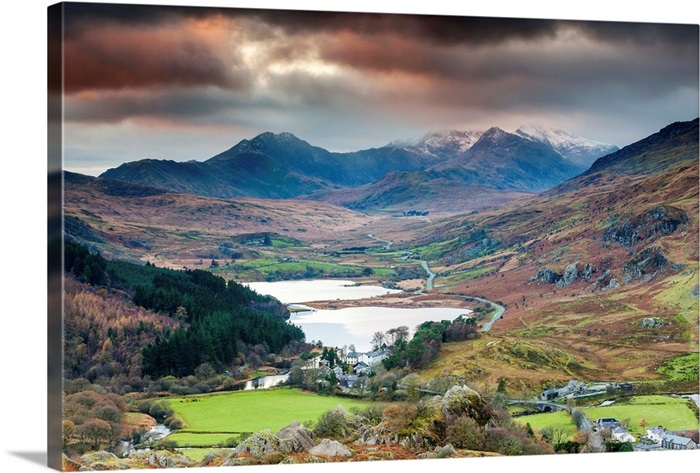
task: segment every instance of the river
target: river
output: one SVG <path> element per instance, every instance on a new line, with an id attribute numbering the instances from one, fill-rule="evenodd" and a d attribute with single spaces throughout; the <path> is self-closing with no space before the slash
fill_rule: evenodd
<path id="1" fill-rule="evenodd" d="M 373 334 L 379 331 L 383 332 L 401 326 L 407 326 L 412 336 L 416 326 L 425 321 L 453 320 L 459 316 L 471 313 L 469 309 L 445 308 L 397 308 L 362 306 L 334 310 L 328 309 L 292 312 L 290 322 L 300 326 L 306 335 L 307 341 L 321 341 L 324 345 L 340 347 L 354 345 L 358 352 L 370 351 Z M 267 283 L 248 283 L 249 287 L 262 294 L 270 294 L 286 304 L 302 304 L 322 300 L 353 300 L 376 297 L 387 294 L 401 292 L 376 286 L 357 286 L 352 281 L 332 280 L 313 280 L 309 281 L 286 281 Z"/>

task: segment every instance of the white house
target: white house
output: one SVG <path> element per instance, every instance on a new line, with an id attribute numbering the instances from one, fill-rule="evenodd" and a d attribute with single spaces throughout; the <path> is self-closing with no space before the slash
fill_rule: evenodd
<path id="1" fill-rule="evenodd" d="M 647 437 L 655 443 L 660 445 L 662 441 L 663 437 L 670 433 L 667 430 L 660 426 L 655 426 L 647 429 Z"/>
<path id="2" fill-rule="evenodd" d="M 367 364 L 371 366 L 380 362 L 388 356 L 386 350 L 380 349 L 381 350 L 376 350 L 369 352 L 365 354 L 367 358 Z"/>
<path id="3" fill-rule="evenodd" d="M 636 438 L 628 432 L 622 427 L 616 427 L 612 429 L 612 438 L 619 442 L 625 442 L 632 443 L 636 442 Z"/>

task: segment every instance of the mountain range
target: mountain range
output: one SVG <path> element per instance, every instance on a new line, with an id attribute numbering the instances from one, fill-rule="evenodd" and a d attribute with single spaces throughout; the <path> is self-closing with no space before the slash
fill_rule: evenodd
<path id="1" fill-rule="evenodd" d="M 525 125 L 512 134 L 495 127 L 484 132 L 455 130 L 431 133 L 418 140 L 393 141 L 386 146 L 346 153 L 335 153 L 312 145 L 289 133 L 263 133 L 249 140 L 243 140 L 231 148 L 203 162 L 194 161 L 182 162 L 148 159 L 130 162 L 104 172 L 101 177 L 138 183 L 170 191 L 220 198 L 247 197 L 280 199 L 303 198 L 325 201 L 355 209 L 398 209 L 412 207 L 463 210 L 491 205 L 547 189 L 583 172 L 595 159 L 616 150 L 615 146 L 594 142 L 560 130 Z"/>

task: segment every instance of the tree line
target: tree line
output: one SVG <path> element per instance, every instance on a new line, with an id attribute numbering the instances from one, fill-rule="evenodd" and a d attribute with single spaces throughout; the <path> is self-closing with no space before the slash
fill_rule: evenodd
<path id="1" fill-rule="evenodd" d="M 181 377 L 194 374 L 197 367 L 207 362 L 220 373 L 244 350 L 244 346 L 264 345 L 269 352 L 279 352 L 292 341 L 304 340 L 302 329 L 286 322 L 289 315 L 285 307 L 274 298 L 260 295 L 246 287 L 231 281 L 227 283 L 224 279 L 203 270 L 190 270 L 178 271 L 149 265 L 140 265 L 118 260 L 107 260 L 83 247 L 66 241 L 64 259 L 66 272 L 87 283 L 127 291 L 136 305 L 176 320 L 182 323 L 173 329 L 167 326 L 156 336 L 155 340 L 142 347 L 142 374 L 155 377 L 172 376 Z"/>

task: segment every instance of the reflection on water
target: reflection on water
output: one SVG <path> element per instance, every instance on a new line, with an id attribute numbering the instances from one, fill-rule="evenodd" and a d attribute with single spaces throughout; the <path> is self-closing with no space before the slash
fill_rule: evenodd
<path id="1" fill-rule="evenodd" d="M 461 315 L 468 315 L 471 311 L 467 309 L 445 308 L 414 308 L 410 309 L 400 308 L 374 307 L 353 307 L 335 310 L 322 310 L 291 313 L 290 322 L 301 327 L 305 334 L 307 341 L 321 341 L 324 345 L 340 347 L 353 344 L 359 352 L 370 351 L 373 334 L 378 331 L 385 332 L 390 329 L 402 326 L 408 326 L 412 337 L 416 327 L 426 321 L 453 320 Z"/>
<path id="2" fill-rule="evenodd" d="M 335 310 L 320 310 L 292 312 L 289 322 L 301 327 L 305 334 L 307 341 L 321 342 L 325 345 L 338 347 L 354 345 L 357 351 L 362 352 L 370 351 L 373 334 L 378 331 L 386 332 L 387 330 L 401 326 L 408 326 L 412 336 L 415 331 L 415 327 L 425 321 L 453 320 L 459 316 L 472 313 L 467 309 L 443 308 L 415 308 L 354 307 Z M 378 286 L 357 286 L 354 282 L 345 280 L 306 280 L 298 281 L 260 282 L 248 283 L 249 287 L 261 294 L 272 295 L 285 304 L 301 304 L 314 301 L 329 300 L 353 300 L 380 296 L 391 293 L 399 293 L 403 291 L 386 289 Z"/>
<path id="3" fill-rule="evenodd" d="M 275 375 L 265 376 L 251 380 L 246 382 L 243 388 L 245 390 L 260 389 L 264 389 L 276 386 L 286 381 L 289 376 L 289 372 L 281 375 Z"/>
<path id="4" fill-rule="evenodd" d="M 330 300 L 354 300 L 375 297 L 393 293 L 399 293 L 403 291 L 392 289 L 387 289 L 380 286 L 358 286 L 355 282 L 347 280 L 305 280 L 299 281 L 258 282 L 243 283 L 260 294 L 272 295 L 283 303 L 288 304 Z"/>

